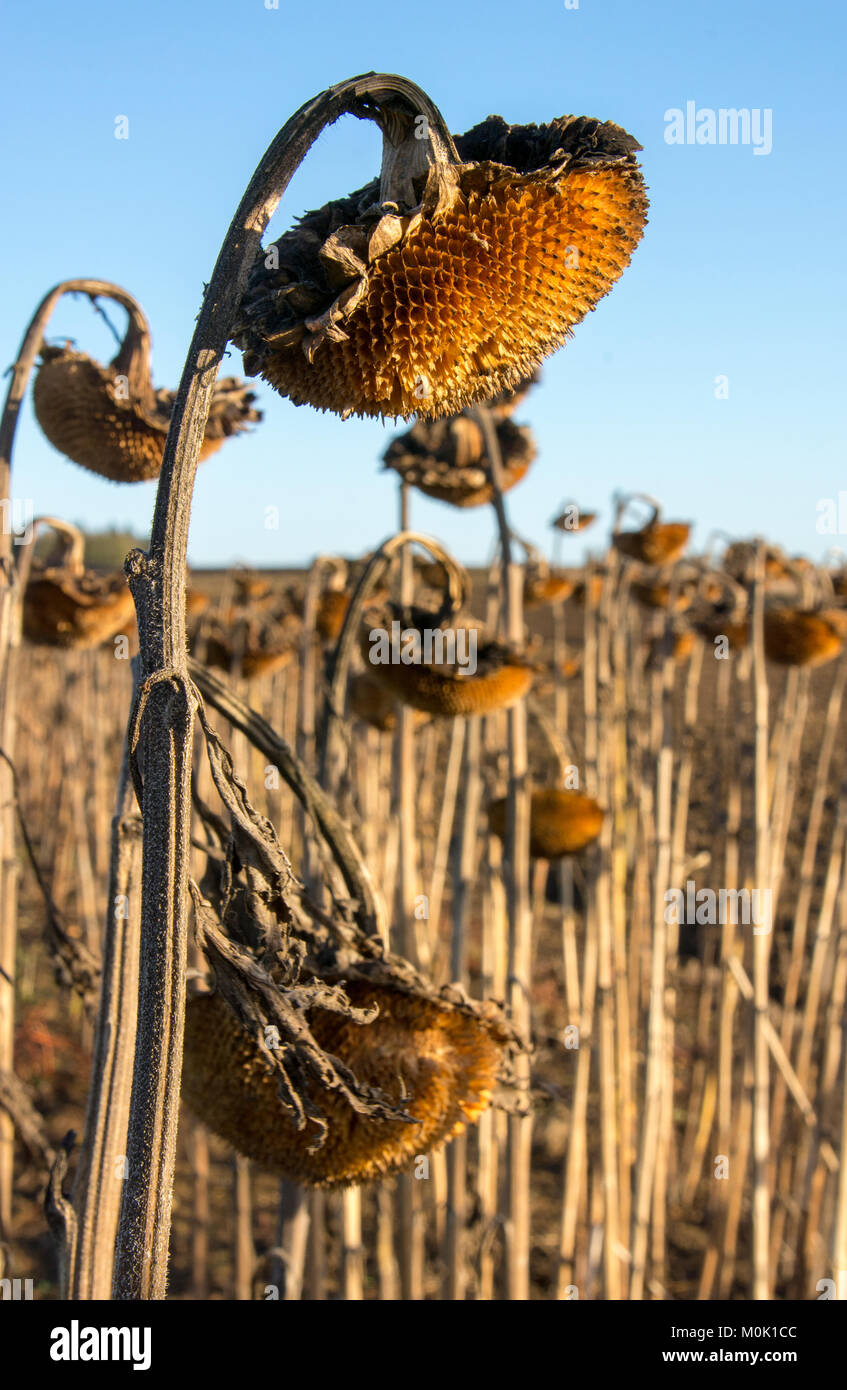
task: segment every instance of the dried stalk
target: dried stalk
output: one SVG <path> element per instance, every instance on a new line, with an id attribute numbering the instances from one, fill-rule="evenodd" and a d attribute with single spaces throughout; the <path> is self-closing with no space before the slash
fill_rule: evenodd
<path id="1" fill-rule="evenodd" d="M 395 949 L 417 966 L 420 958 L 413 904 L 420 885 L 416 841 L 416 784 L 413 710 L 402 704 L 398 709 L 395 743 L 395 797 L 399 839 L 399 870 L 396 886 L 394 927 Z M 401 1296 L 404 1301 L 420 1301 L 423 1297 L 424 1236 L 424 1215 L 419 1184 L 414 1175 L 406 1173 L 398 1178 L 398 1219 L 399 1223 Z M 411 606 L 414 596 L 414 578 L 411 547 L 405 543 L 401 550 L 400 601 L 405 612 Z M 409 487 L 401 482 L 399 488 L 399 536 L 409 533 Z"/>
<path id="2" fill-rule="evenodd" d="M 218 368 L 235 327 L 250 268 L 261 252 L 261 237 L 293 174 L 319 134 L 345 112 L 384 122 L 389 147 L 390 110 L 399 106 L 407 118 L 424 113 L 432 129 L 449 137 L 440 114 L 421 90 L 400 77 L 370 74 L 334 86 L 300 108 L 276 136 L 256 170 L 230 226 L 204 297 L 175 402 L 158 487 L 149 552 L 134 551 L 127 559 L 127 572 L 137 609 L 143 681 L 136 711 L 135 735 L 143 781 L 142 930 L 137 1042 L 128 1145 L 129 1174 L 120 1221 L 115 1292 L 120 1299 L 165 1297 L 185 1006 L 189 862 L 191 743 L 197 697 L 187 675 L 185 625 L 186 555 L 191 498 L 199 451 Z"/>
<path id="3" fill-rule="evenodd" d="M 528 780 L 526 703 L 522 699 L 507 711 L 509 763 L 504 854 L 507 874 L 509 976 L 511 1017 L 522 1038 L 528 1039 L 530 1031 L 530 985 L 532 918 L 529 889 L 530 861 L 529 855 L 530 793 Z M 530 1113 L 509 1117 L 509 1211 L 506 1226 L 508 1261 L 508 1295 L 511 1300 L 528 1300 L 530 1292 L 530 1175 L 532 1120 Z M 491 481 L 501 549 L 503 599 L 507 639 L 520 648 L 524 640 L 523 603 L 524 567 L 512 561 L 511 534 L 506 514 L 501 483 L 503 466 L 497 436 L 488 409 L 478 406 L 471 412 L 481 427 Z M 528 1053 L 517 1060 L 516 1082 L 528 1089 L 530 1061 Z"/>
<path id="4" fill-rule="evenodd" d="M 74 1280 L 66 1296 L 83 1300 L 108 1298 L 111 1291 L 115 1242 L 126 1171 L 126 1141 L 135 1039 L 133 1005 L 137 996 L 139 972 L 139 904 L 140 822 L 134 811 L 134 799 L 125 746 L 112 831 L 112 841 L 101 989 L 84 1139 L 76 1174 L 74 1196 L 77 1221 L 77 1248 L 73 1262 Z M 133 661 L 133 676 L 137 681 L 138 663 Z"/>
<path id="5" fill-rule="evenodd" d="M 582 986 L 580 992 L 580 1013 L 569 1017 L 569 1024 L 577 1023 L 579 1031 L 569 1139 L 563 1171 L 563 1189 L 559 1249 L 558 1300 L 568 1298 L 579 1279 L 577 1267 L 579 1224 L 583 1193 L 587 1186 L 588 1134 L 587 1117 L 592 1054 L 594 1010 L 598 970 L 599 940 L 596 913 L 588 912 L 586 919 Z M 586 567 L 586 598 L 584 628 L 583 682 L 585 714 L 585 756 L 586 790 L 591 796 L 597 793 L 596 776 L 598 742 L 597 719 L 597 634 L 596 607 L 592 590 L 592 567 Z"/>
<path id="6" fill-rule="evenodd" d="M 618 1099 L 611 871 L 613 824 L 611 816 L 606 815 L 600 839 L 591 856 L 588 876 L 589 894 L 589 912 L 596 912 L 598 939 L 597 1011 L 602 1181 L 604 1212 L 604 1242 L 603 1251 L 604 1297 L 616 1301 L 621 1298 L 624 1278 L 620 1221 Z M 613 737 L 608 725 L 611 678 L 609 608 L 612 585 L 607 579 L 599 609 L 597 626 L 598 678 L 596 765 L 592 768 L 586 761 L 586 782 L 595 784 L 605 805 L 609 800 L 609 778 L 608 757 Z"/>
<path id="7" fill-rule="evenodd" d="M 469 721 L 466 741 L 463 818 L 458 857 L 458 870 L 453 881 L 452 904 L 452 928 L 450 944 L 450 979 L 464 987 L 467 982 L 466 954 L 471 891 L 475 883 L 481 786 L 481 721 L 477 716 Z M 448 1152 L 448 1181 L 445 1297 L 453 1301 L 462 1301 L 466 1298 L 467 1274 L 464 1245 L 467 1216 L 467 1146 L 465 1135 L 455 1138 Z M 457 741 L 461 749 L 465 719 L 453 721 L 460 731 Z"/>
<path id="8" fill-rule="evenodd" d="M 15 435 L 22 402 L 47 325 L 59 300 L 66 294 L 81 293 L 90 297 L 107 296 L 122 304 L 131 316 L 142 314 L 135 300 L 118 286 L 96 279 L 75 279 L 61 282 L 45 295 L 27 327 L 12 372 L 0 423 L 0 499 L 11 509 L 0 527 L 0 744 L 13 764 L 15 758 L 18 649 L 21 641 L 21 603 L 25 579 L 24 567 L 13 558 L 13 500 L 11 492 L 11 470 Z M 15 853 L 15 821 L 14 796 L 9 765 L 0 763 L 0 1070 L 12 1068 L 14 1032 L 14 989 L 13 982 L 17 929 L 17 863 Z M 0 1239 L 8 1238 L 11 1215 L 13 1133 L 8 1115 L 0 1112 Z M 30 545 L 24 551 L 28 564 Z"/>
<path id="9" fill-rule="evenodd" d="M 656 850 L 647 1063 L 642 1127 L 631 1245 L 632 1257 L 630 1300 L 643 1299 L 646 1277 L 648 1225 L 654 1178 L 657 1163 L 666 1086 L 666 1033 L 665 992 L 668 930 L 665 915 L 665 893 L 670 880 L 672 850 L 671 835 L 673 760 L 670 670 L 665 666 L 661 702 L 662 724 L 656 779 Z"/>

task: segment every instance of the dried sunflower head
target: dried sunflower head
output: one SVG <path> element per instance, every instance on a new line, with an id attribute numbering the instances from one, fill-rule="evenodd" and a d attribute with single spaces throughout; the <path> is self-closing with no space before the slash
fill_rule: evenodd
<path id="1" fill-rule="evenodd" d="M 649 645 L 645 665 L 648 671 L 659 669 L 666 657 L 676 664 L 682 664 L 692 655 L 697 638 L 695 632 L 685 627 L 675 631 L 671 631 L 664 635 L 652 639 Z"/>
<path id="2" fill-rule="evenodd" d="M 123 573 L 100 577 L 90 572 L 78 575 L 50 567 L 39 568 L 34 571 L 25 591 L 23 601 L 23 629 L 25 637 L 34 644 L 61 647 L 86 648 L 95 647 L 118 635 L 132 631 L 134 619 L 134 604 Z"/>
<path id="3" fill-rule="evenodd" d="M 393 731 L 397 726 L 397 701 L 386 688 L 367 671 L 351 674 L 348 686 L 348 700 L 350 713 L 381 732 Z M 426 715 L 421 712 L 415 712 L 415 722 L 426 722 Z"/>
<path id="4" fill-rule="evenodd" d="M 245 372 L 261 376 L 291 401 L 346 415 L 442 417 L 517 387 L 545 356 L 562 346 L 574 328 L 610 289 L 627 265 L 646 223 L 647 200 L 635 153 L 641 146 L 619 126 L 570 115 L 544 125 L 512 126 L 493 116 L 455 140 L 455 147 L 399 192 L 380 179 L 309 214 L 256 259 L 232 340 L 243 349 Z"/>
<path id="5" fill-rule="evenodd" d="M 417 609 L 410 614 L 411 626 L 394 618 L 384 627 L 363 626 L 361 648 L 369 675 L 394 699 L 436 718 L 488 712 L 513 705 L 530 691 L 538 667 L 515 648 L 487 637 L 474 620 L 451 619 L 451 626 L 438 627 L 435 616 Z M 396 611 L 389 607 L 389 618 Z"/>
<path id="6" fill-rule="evenodd" d="M 743 606 L 736 603 L 731 605 L 721 604 L 716 605 L 693 622 L 694 629 L 705 640 L 713 643 L 719 639 L 725 639 L 728 651 L 739 651 L 745 648 L 749 641 L 750 625 Z"/>
<path id="7" fill-rule="evenodd" d="M 591 600 L 592 604 L 598 605 L 602 597 L 606 578 L 604 572 L 596 571 L 591 574 L 590 582 L 585 579 L 577 581 L 573 593 L 574 600 L 581 606 L 585 605 L 587 595 Z"/>
<path id="8" fill-rule="evenodd" d="M 605 813 L 594 799 L 576 791 L 553 788 L 541 788 L 533 791 L 531 795 L 530 828 L 530 854 L 535 858 L 551 860 L 582 851 L 599 837 L 602 829 Z M 506 799 L 498 799 L 489 805 L 488 813 L 489 827 L 498 838 L 504 839 L 506 830 Z"/>
<path id="9" fill-rule="evenodd" d="M 23 596 L 22 612 L 23 632 L 27 640 L 37 645 L 83 649 L 96 647 L 116 636 L 134 631 L 135 605 L 122 571 L 103 576 L 86 569 L 83 562 L 84 539 L 76 527 L 50 520 L 61 543 L 61 553 L 44 561 L 35 560 Z"/>
<path id="10" fill-rule="evenodd" d="M 551 527 L 566 534 L 578 532 L 588 528 L 597 519 L 597 513 L 580 508 L 575 502 L 570 502 L 563 505 L 560 510 L 550 523 Z"/>
<path id="11" fill-rule="evenodd" d="M 847 637 L 847 612 L 840 610 L 811 610 L 781 608 L 768 611 L 764 614 L 764 642 L 767 658 L 778 665 L 818 667 L 841 654 Z"/>
<path id="12" fill-rule="evenodd" d="M 666 610 L 670 608 L 676 612 L 684 612 L 690 607 L 696 595 L 698 585 L 696 579 L 686 579 L 676 584 L 657 580 L 634 581 L 631 586 L 631 591 L 636 600 L 644 606 L 653 609 Z"/>
<path id="13" fill-rule="evenodd" d="M 266 576 L 245 568 L 236 570 L 232 575 L 234 596 L 236 604 L 255 609 L 268 607 L 273 604 L 275 597 L 273 589 Z"/>
<path id="14" fill-rule="evenodd" d="M 54 447 L 78 464 L 115 482 L 140 482 L 158 477 L 176 392 L 153 389 L 150 367 L 150 337 L 148 324 L 140 310 L 131 311 L 125 338 L 114 360 L 105 367 L 87 355 L 64 347 L 43 346 L 33 388 L 34 410 L 41 429 Z M 228 437 L 243 432 L 248 426 L 261 420 L 261 413 L 254 408 L 255 393 L 235 377 L 217 380 L 199 456 L 202 461 L 218 450 Z"/>
<path id="15" fill-rule="evenodd" d="M 509 1059 L 523 1044 L 498 1005 L 468 1000 L 460 989 L 438 990 L 406 961 L 385 951 L 374 887 L 354 839 L 305 765 L 256 715 L 250 740 L 276 758 L 281 775 L 301 802 L 344 884 L 327 875 L 324 895 L 315 894 L 295 877 L 271 823 L 255 809 L 202 705 L 198 711 L 214 786 L 229 816 L 225 819 L 199 796 L 195 802 L 212 846 L 201 883 L 190 881 L 194 932 L 214 976 L 214 993 L 194 999 L 187 1009 L 182 1092 L 195 1113 L 245 1155 L 278 1173 L 311 1185 L 330 1187 L 367 1181 L 405 1168 L 416 1155 L 449 1138 L 490 1104 L 496 1082 L 510 1082 Z M 217 682 L 202 684 L 211 700 Z M 231 696 L 218 707 L 231 708 Z"/>
<path id="16" fill-rule="evenodd" d="M 286 667 L 291 661 L 295 651 L 293 635 L 275 627 L 265 630 L 243 620 L 230 630 L 217 623 L 204 633 L 199 635 L 192 645 L 207 664 L 230 673 L 236 672 L 247 680 L 271 674 Z"/>
<path id="17" fill-rule="evenodd" d="M 345 590 L 327 589 L 319 597 L 315 619 L 316 632 L 324 642 L 332 642 L 337 639 L 341 631 L 350 601 L 351 593 Z"/>
<path id="18" fill-rule="evenodd" d="M 379 1011 L 373 1022 L 365 1023 L 316 1007 L 307 1014 L 312 1036 L 321 1049 L 343 1063 L 361 1082 L 377 1091 L 412 1119 L 372 1117 L 360 1114 L 339 1091 L 312 1087 L 328 1127 L 322 1147 L 314 1149 L 314 1132 L 297 1127 L 294 1116 L 280 1101 L 276 1078 L 259 1049 L 218 994 L 199 995 L 187 1007 L 182 1093 L 189 1106 L 209 1127 L 265 1169 L 310 1186 L 330 1188 L 370 1182 L 413 1166 L 415 1156 L 436 1147 L 476 1120 L 493 1099 L 509 1035 L 495 1006 L 453 1001 L 430 990 L 353 978 L 341 982 L 353 1007 Z"/>
<path id="19" fill-rule="evenodd" d="M 722 559 L 723 568 L 733 579 L 740 583 L 752 582 L 758 550 L 758 542 L 741 540 L 733 542 L 727 546 Z M 764 564 L 766 580 L 771 582 L 782 581 L 797 581 L 800 559 L 791 559 L 775 545 L 767 544 L 764 547 Z"/>
<path id="20" fill-rule="evenodd" d="M 527 609 L 565 600 L 573 594 L 576 582 L 572 576 L 562 571 L 547 570 L 547 572 L 527 573 L 524 585 L 524 604 Z"/>
<path id="21" fill-rule="evenodd" d="M 687 545 L 691 531 L 691 525 L 686 523 L 652 521 L 637 531 L 619 532 L 613 536 L 613 545 L 625 557 L 653 566 L 671 563 L 681 555 Z"/>
<path id="22" fill-rule="evenodd" d="M 677 560 L 685 549 L 691 534 L 691 524 L 678 522 L 661 522 L 661 507 L 653 498 L 641 493 L 634 493 L 619 497 L 615 524 L 612 537 L 612 544 L 621 555 L 649 566 L 662 566 Z M 621 531 L 620 522 L 625 512 L 633 501 L 641 501 L 649 506 L 651 514 L 646 523 L 638 530 Z"/>
<path id="23" fill-rule="evenodd" d="M 408 483 L 426 495 L 462 508 L 474 507 L 493 501 L 493 491 L 486 462 L 482 432 L 476 422 L 465 414 L 445 420 L 418 421 L 406 432 L 393 440 L 384 454 L 384 467 L 393 469 Z M 536 454 L 536 449 L 531 432 L 527 427 L 516 426 L 510 419 L 502 419 L 495 426 L 502 456 L 503 491 L 508 491 L 524 478 Z"/>

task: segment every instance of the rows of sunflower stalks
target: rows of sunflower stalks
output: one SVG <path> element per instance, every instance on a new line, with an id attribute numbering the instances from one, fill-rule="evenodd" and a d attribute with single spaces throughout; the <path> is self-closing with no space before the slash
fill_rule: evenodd
<path id="1" fill-rule="evenodd" d="M 160 675 L 203 698 L 192 780 L 191 867 L 173 893 L 192 903 L 171 1293 L 200 1297 L 562 1298 L 813 1297 L 847 1262 L 843 1008 L 847 977 L 844 764 L 839 732 L 845 672 L 844 577 L 756 542 L 722 541 L 689 558 L 690 527 L 638 492 L 613 499 L 610 536 L 579 569 L 561 551 L 599 520 L 579 499 L 562 502 L 552 522 L 553 546 L 511 532 L 507 502 L 536 457 L 527 411 L 539 366 L 619 279 L 642 235 L 647 205 L 633 138 L 613 124 L 567 116 L 543 126 L 511 127 L 497 116 L 454 138 L 427 97 L 403 79 L 371 74 L 326 92 L 300 112 L 305 144 L 345 109 L 381 121 L 386 152 L 381 178 L 307 216 L 243 268 L 238 297 L 218 277 L 252 246 L 233 226 L 198 320 L 197 362 L 210 316 L 229 314 L 225 337 L 244 352 L 244 368 L 295 402 L 347 415 L 416 417 L 384 453 L 403 500 L 404 530 L 364 557 L 321 557 L 297 579 L 237 572 L 213 589 L 196 575 L 185 596 L 192 663 L 156 670 L 183 593 L 156 594 L 151 562 L 132 560 L 146 678 L 136 719 Z M 116 772 L 119 733 L 101 756 L 85 756 L 97 730 L 119 724 L 137 634 L 125 579 L 86 568 L 82 534 L 60 518 L 40 517 L 52 547 L 17 564 L 22 641 L 13 687 L 28 694 L 15 712 L 4 667 L 0 1073 L 0 1219 L 5 1237 L 47 1168 L 61 1191 L 58 1120 L 83 1104 L 85 1057 L 95 1031 L 92 1095 L 74 1199 L 80 1221 L 70 1292 L 85 1298 L 117 1288 L 123 1297 L 164 1296 L 168 1231 L 156 1229 L 155 1274 L 137 1267 L 136 1219 L 162 1174 L 123 1204 L 92 1164 L 96 1116 L 136 1158 L 127 1193 L 174 1110 L 162 1103 L 143 1125 L 146 1064 L 162 1061 L 158 1034 L 126 988 L 116 1031 L 107 1019 L 118 949 L 129 963 L 140 889 L 124 896 L 128 928 L 110 922 L 103 951 L 95 904 L 107 896 L 104 777 Z M 33 320 L 13 376 L 11 404 L 39 349 L 32 399 L 42 432 L 68 459 L 124 485 L 161 476 L 151 551 L 174 574 L 187 440 L 205 457 L 261 422 L 253 391 L 238 378 L 217 379 L 192 435 L 198 393 L 154 388 L 146 316 L 121 287 L 76 280 L 51 291 Z M 499 551 L 490 576 L 476 576 L 409 524 L 416 491 L 455 507 L 491 507 Z M 70 290 L 121 303 L 129 321 L 110 365 L 40 339 L 55 298 Z M 140 829 L 150 847 L 162 814 L 140 827 L 130 793 L 141 788 L 134 729 L 130 773 L 122 782 L 109 883 L 119 882 Z M 451 635 L 474 659 L 374 660 L 373 632 Z M 12 834 L 26 851 L 28 916 L 17 970 Z M 148 944 L 158 908 L 141 901 L 141 1003 L 156 995 Z M 51 1288 L 50 1266 L 29 1211 L 18 1232 L 27 1259 Z M 11 1075 L 11 996 L 21 995 L 24 1087 Z M 44 953 L 35 944 L 46 914 L 46 946 L 67 994 L 42 1002 Z M 249 186 L 243 226 L 258 226 L 282 191 Z M 144 782 L 143 809 L 174 810 L 166 778 Z M 75 1059 L 51 1113 L 57 1054 Z M 175 839 L 155 842 L 160 867 L 181 861 Z M 278 170 L 277 146 L 255 177 Z M 16 623 L 0 625 L 12 651 Z"/>
<path id="2" fill-rule="evenodd" d="M 496 573 L 465 578 L 463 610 L 444 621 L 468 624 L 495 653 L 471 675 L 444 668 L 369 663 L 367 632 L 401 610 L 396 562 L 369 605 L 346 682 L 343 765 L 335 795 L 386 905 L 395 901 L 402 849 L 398 823 L 398 712 L 413 710 L 416 832 L 413 868 L 415 959 L 436 987 L 459 981 L 470 1000 L 507 997 L 507 925 L 503 872 L 506 705 L 519 694 L 529 697 L 533 946 L 531 1068 L 531 1289 L 536 1297 L 717 1297 L 749 1294 L 752 1286 L 751 925 L 700 919 L 666 922 L 655 906 L 668 888 L 738 888 L 753 881 L 751 749 L 755 675 L 748 612 L 757 561 L 764 576 L 764 638 L 769 699 L 772 926 L 770 966 L 772 1281 L 775 1294 L 810 1298 L 831 1274 L 846 1219 L 838 1187 L 838 1141 L 844 1122 L 840 1018 L 845 986 L 845 771 L 838 732 L 844 683 L 843 575 L 749 542 L 687 558 L 688 524 L 663 521 L 655 505 L 642 525 L 623 527 L 628 499 L 619 498 L 610 543 L 584 568 L 555 562 L 526 542 L 526 641 L 519 653 L 496 640 L 500 602 Z M 398 1099 L 398 1081 L 418 1124 L 363 1118 L 340 1096 L 320 1151 L 295 1127 L 260 1056 L 206 985 L 205 962 L 197 955 L 197 999 L 189 1005 L 172 1290 L 187 1296 L 388 1297 L 499 1297 L 506 1286 L 507 1112 L 498 1108 L 500 1025 L 422 987 L 384 986 L 378 1023 L 366 1025 L 325 1013 L 319 1037 L 361 1079 Z M 115 762 L 128 686 L 127 663 L 115 659 L 115 635 L 57 658 L 46 651 L 42 629 L 28 628 L 22 679 L 38 696 L 23 713 L 18 773 L 35 857 L 71 935 L 97 950 L 99 905 L 106 890 L 104 790 Z M 320 557 L 309 574 L 290 578 L 240 571 L 191 581 L 191 649 L 307 758 L 339 633 L 369 558 Z M 82 1104 L 88 1031 L 71 996 L 51 997 L 45 962 L 35 947 L 42 914 L 30 879 L 25 947 L 30 973 L 18 1034 L 24 1074 L 54 1147 L 70 1106 Z M 241 774 L 304 876 L 320 855 L 313 827 L 264 754 L 225 724 Z M 421 553 L 414 566 L 414 611 L 437 616 L 444 590 L 440 566 Z M 557 555 L 596 519 L 569 501 L 552 522 Z M 209 833 L 197 814 L 197 880 L 209 871 Z M 81 754 L 97 727 L 112 729 L 104 754 L 91 764 Z M 378 986 L 347 978 L 352 1003 L 372 1006 Z M 645 1150 L 649 1102 L 659 1091 L 658 1140 Z M 209 772 L 198 762 L 198 801 L 210 797 Z M 639 1191 L 648 1178 L 649 1206 L 639 1212 Z M 649 1037 L 660 1027 L 663 1046 L 651 1055 Z M 34 575 L 29 600 L 43 591 L 44 575 Z M 602 1254 L 614 1233 L 616 1260 Z M 22 1157 L 27 1189 L 34 1164 Z"/>

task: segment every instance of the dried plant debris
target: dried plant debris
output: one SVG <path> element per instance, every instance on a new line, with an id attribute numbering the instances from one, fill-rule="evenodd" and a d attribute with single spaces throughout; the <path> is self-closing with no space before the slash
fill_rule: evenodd
<path id="1" fill-rule="evenodd" d="M 52 445 L 74 462 L 113 481 L 131 483 L 157 478 L 161 469 L 164 447 L 177 392 L 153 387 L 150 364 L 150 337 L 145 318 L 139 312 L 131 315 L 125 338 L 116 357 L 107 367 L 69 347 L 43 346 L 33 388 L 34 408 L 39 425 Z M 237 378 L 225 378 L 216 382 L 199 456 L 202 461 L 218 450 L 228 437 L 241 433 L 262 419 L 261 412 L 254 408 L 255 393 Z"/>
<path id="2" fill-rule="evenodd" d="M 229 814 L 229 826 L 201 807 L 209 835 L 218 842 L 218 853 L 210 853 L 202 885 L 192 885 L 197 938 L 214 971 L 215 991 L 192 998 L 187 1011 L 182 1094 L 193 1111 L 234 1147 L 270 1170 L 311 1186 L 332 1187 L 368 1181 L 410 1166 L 414 1156 L 451 1137 L 489 1105 L 501 1080 L 508 1080 L 510 1055 L 520 1044 L 498 1006 L 470 1001 L 456 990 L 437 991 L 405 961 L 384 951 L 381 939 L 357 926 L 349 903 L 335 899 L 330 910 L 320 909 L 294 877 L 269 822 L 255 812 L 223 746 L 201 713 L 214 783 Z"/>
<path id="3" fill-rule="evenodd" d="M 306 215 L 256 260 L 232 340 L 243 349 L 245 372 L 259 375 L 295 402 L 346 415 L 439 418 L 519 386 L 548 354 L 558 349 L 622 274 L 643 231 L 648 203 L 635 153 L 641 146 L 619 126 L 570 115 L 541 126 L 510 127 L 499 117 L 491 117 L 455 141 L 460 163 L 439 159 L 413 183 L 418 203 L 408 206 L 382 201 L 379 179 Z"/>

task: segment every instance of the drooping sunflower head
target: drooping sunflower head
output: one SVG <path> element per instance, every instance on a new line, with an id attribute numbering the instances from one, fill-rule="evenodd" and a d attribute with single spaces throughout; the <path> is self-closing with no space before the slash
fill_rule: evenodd
<path id="1" fill-rule="evenodd" d="M 413 608 L 400 621 L 391 617 L 401 611 L 389 605 L 382 617 L 383 626 L 362 625 L 359 643 L 369 676 L 394 700 L 436 718 L 450 718 L 508 708 L 526 696 L 532 686 L 538 667 L 526 653 L 487 635 L 483 625 L 471 617 L 455 616 L 443 623 L 439 615 Z"/>
<path id="2" fill-rule="evenodd" d="M 151 373 L 151 343 L 149 325 L 141 309 L 127 296 L 130 315 L 125 335 L 116 357 L 106 366 L 69 346 L 43 345 L 33 388 L 33 401 L 37 422 L 52 445 L 70 460 L 114 482 L 133 483 L 155 479 L 160 472 L 176 391 L 153 388 Z M 255 393 L 234 377 L 216 381 L 199 456 L 202 461 L 218 450 L 227 439 L 261 420 L 261 412 L 254 408 Z"/>
<path id="3" fill-rule="evenodd" d="M 274 1075 L 257 1046 L 216 993 L 199 996 L 189 1004 L 186 1021 L 183 1096 L 195 1114 L 242 1153 L 270 1171 L 311 1186 L 330 1188 L 369 1182 L 413 1167 L 415 1156 L 442 1144 L 476 1120 L 492 1101 L 510 1036 L 495 1006 L 473 1003 L 457 1004 L 428 991 L 351 980 L 343 982 L 349 1000 L 358 1007 L 379 1011 L 373 1022 L 364 1025 L 320 1008 L 310 1015 L 310 1028 L 320 1046 L 407 1114 L 409 1118 L 377 1119 L 358 1113 L 338 1090 L 322 1092 L 314 1078 L 310 1083 L 327 1123 L 326 1141 L 316 1149 L 314 1129 L 297 1127 L 294 1115 L 281 1104 Z"/>
<path id="4" fill-rule="evenodd" d="M 605 813 L 593 798 L 575 791 L 551 787 L 537 789 L 532 792 L 530 818 L 530 852 L 533 858 L 553 860 L 566 855 L 579 853 L 598 838 L 602 829 Z M 488 810 L 489 829 L 499 838 L 506 838 L 506 799 L 491 801 Z"/>
<path id="5" fill-rule="evenodd" d="M 766 612 L 764 618 L 764 642 L 767 659 L 781 665 L 815 667 L 826 663 L 841 654 L 847 638 L 847 612 L 838 609 L 814 610 L 791 608 L 775 608 Z"/>
<path id="6" fill-rule="evenodd" d="M 618 125 L 568 115 L 544 125 L 512 126 L 493 116 L 454 141 L 459 160 L 437 161 L 410 183 L 416 202 L 400 203 L 386 197 L 386 184 L 378 180 L 305 216 L 257 259 L 250 276 L 233 340 L 244 352 L 245 371 L 259 375 L 292 401 L 345 415 L 439 418 L 518 387 L 548 354 L 558 349 L 622 274 L 643 231 L 648 203 L 635 153 L 641 146 Z"/>
<path id="7" fill-rule="evenodd" d="M 85 568 L 83 560 L 84 538 L 78 528 L 53 518 L 38 518 L 39 522 L 49 525 L 56 535 L 57 550 L 44 561 L 35 559 L 23 596 L 22 609 L 23 634 L 30 643 L 43 646 L 83 649 L 93 648 L 134 627 L 134 602 L 122 571 L 103 576 Z"/>
<path id="8" fill-rule="evenodd" d="M 445 420 L 421 420 L 391 442 L 384 454 L 385 467 L 392 469 L 406 482 L 426 495 L 462 508 L 475 507 L 492 501 L 493 493 L 481 430 L 475 420 L 465 414 Z M 536 447 L 530 430 L 505 418 L 495 423 L 502 461 L 502 491 L 508 491 L 524 478 L 536 454 Z"/>

